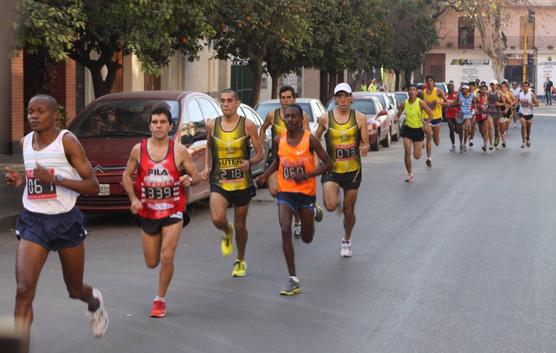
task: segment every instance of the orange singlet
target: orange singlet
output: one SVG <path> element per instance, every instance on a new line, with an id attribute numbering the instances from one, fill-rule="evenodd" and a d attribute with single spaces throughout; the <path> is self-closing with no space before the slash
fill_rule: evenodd
<path id="1" fill-rule="evenodd" d="M 311 177 L 298 183 L 292 178 L 296 173 L 308 174 L 315 170 L 315 159 L 310 147 L 310 131 L 305 130 L 303 136 L 300 141 L 296 146 L 290 146 L 287 141 L 287 130 L 283 130 L 280 135 L 280 139 L 278 147 L 278 155 L 280 163 L 278 173 L 278 192 L 301 193 L 310 196 L 316 196 L 316 177 Z"/>

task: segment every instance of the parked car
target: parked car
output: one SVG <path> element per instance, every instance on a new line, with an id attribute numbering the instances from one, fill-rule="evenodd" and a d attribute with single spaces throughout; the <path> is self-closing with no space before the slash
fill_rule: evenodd
<path id="1" fill-rule="evenodd" d="M 372 151 L 378 151 L 381 143 L 385 147 L 389 147 L 392 139 L 391 130 L 393 123 L 392 119 L 388 116 L 388 112 L 383 108 L 378 98 L 371 93 L 367 92 L 353 92 L 352 108 L 362 113 L 366 116 L 368 125 L 369 143 Z M 329 111 L 335 108 L 335 100 L 331 99 L 326 107 Z"/>
<path id="2" fill-rule="evenodd" d="M 129 210 L 129 199 L 121 183 L 122 175 L 132 147 L 142 139 L 150 136 L 148 123 L 152 106 L 164 101 L 170 106 L 174 125 L 170 135 L 176 142 L 181 143 L 187 147 L 197 168 L 201 171 L 204 167 L 204 158 L 206 146 L 206 120 L 222 115 L 219 105 L 213 98 L 203 93 L 183 91 L 147 91 L 109 94 L 99 98 L 87 106 L 72 122 L 69 129 L 81 140 L 100 185 L 100 193 L 96 195 L 81 195 L 78 199 L 78 206 L 85 211 L 102 212 L 125 211 Z M 188 189 L 188 204 L 209 196 L 209 186 L 206 181 Z"/>
<path id="3" fill-rule="evenodd" d="M 323 113 L 327 112 L 325 108 L 319 100 L 314 98 L 297 98 L 296 103 L 300 105 L 304 111 L 308 115 L 309 125 L 312 133 L 315 134 L 318 124 L 318 120 Z M 255 106 L 255 109 L 261 118 L 262 117 L 264 119 L 268 113 L 280 107 L 279 99 L 274 99 L 272 100 L 266 100 L 261 102 Z"/>
<path id="4" fill-rule="evenodd" d="M 264 119 L 252 108 L 246 104 L 242 103 L 238 109 L 238 115 L 245 117 L 250 120 L 254 122 L 257 128 L 257 131 L 259 131 L 264 121 Z M 270 152 L 271 148 L 271 130 L 267 128 L 264 141 L 261 141 L 263 149 L 264 156 L 268 156 Z M 266 158 L 262 158 L 264 159 L 256 165 L 252 166 L 251 170 L 253 175 L 258 175 L 263 173 L 266 167 Z M 251 149 L 251 157 L 253 157 L 255 153 L 254 149 Z"/>
<path id="5" fill-rule="evenodd" d="M 402 103 L 404 103 L 409 97 L 407 92 L 405 91 L 397 91 L 399 92 L 394 92 L 394 93 L 396 100 L 396 105 L 399 111 L 399 109 Z"/>
<path id="6" fill-rule="evenodd" d="M 370 94 L 378 98 L 383 110 L 387 112 L 388 118 L 389 129 L 390 137 L 393 141 L 399 140 L 400 134 L 400 126 L 396 120 L 397 111 L 397 107 L 394 101 L 394 98 L 391 93 L 381 92 L 375 92 Z M 384 143 L 387 148 L 390 144 L 388 143 Z"/>

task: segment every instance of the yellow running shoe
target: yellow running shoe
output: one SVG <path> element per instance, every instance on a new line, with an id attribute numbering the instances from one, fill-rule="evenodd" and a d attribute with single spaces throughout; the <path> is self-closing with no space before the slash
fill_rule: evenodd
<path id="1" fill-rule="evenodd" d="M 228 228 L 229 226 L 230 231 L 229 233 L 225 233 L 223 237 L 222 238 L 221 247 L 221 251 L 222 255 L 226 257 L 230 256 L 233 250 L 233 237 L 232 237 L 235 231 L 233 223 L 228 223 Z"/>
<path id="2" fill-rule="evenodd" d="M 242 277 L 246 276 L 246 273 L 247 265 L 245 260 L 241 260 L 237 259 L 234 263 L 233 267 L 232 276 L 235 277 Z"/>

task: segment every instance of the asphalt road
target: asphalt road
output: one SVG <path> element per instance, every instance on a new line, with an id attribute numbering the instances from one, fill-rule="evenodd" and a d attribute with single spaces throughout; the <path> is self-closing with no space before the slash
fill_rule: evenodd
<path id="1" fill-rule="evenodd" d="M 303 292 L 296 297 L 282 297 L 277 294 L 288 278 L 282 254 L 276 207 L 263 189 L 252 206 L 248 220 L 250 236 L 247 252 L 248 276 L 240 280 L 229 277 L 233 260 L 219 255 L 219 234 L 211 225 L 206 206 L 193 209 L 191 225 L 183 232 L 176 258 L 176 273 L 167 299 L 169 314 L 165 319 L 151 319 L 147 317 L 157 284 L 157 271 L 144 267 L 139 232 L 129 217 L 92 217 L 87 241 L 86 280 L 102 289 L 111 321 L 106 337 L 97 340 L 91 336 L 84 304 L 67 298 L 58 257 L 52 253 L 43 271 L 35 303 L 35 321 L 32 333 L 33 353 L 98 352 L 206 352 L 277 352 L 358 352 L 403 353 L 552 352 L 556 350 L 556 214 L 555 185 L 556 119 L 543 116 L 535 118 L 532 149 L 520 150 L 519 130 L 510 128 L 509 149 L 485 154 L 476 147 L 465 154 L 448 152 L 447 126 L 443 126 L 441 146 L 433 149 L 433 168 L 426 168 L 422 159 L 416 165 L 414 184 L 406 184 L 400 143 L 366 157 L 357 211 L 358 219 L 353 238 L 354 258 L 340 259 L 341 220 L 336 213 L 326 214 L 311 245 L 296 243 L 297 266 Z M 13 270 L 16 239 L 8 234 L 0 236 L 0 315 L 11 315 L 15 289 Z"/>

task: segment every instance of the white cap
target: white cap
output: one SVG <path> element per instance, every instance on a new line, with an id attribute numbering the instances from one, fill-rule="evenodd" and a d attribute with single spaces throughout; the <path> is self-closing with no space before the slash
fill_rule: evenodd
<path id="1" fill-rule="evenodd" d="M 352 93 L 352 90 L 349 84 L 344 82 L 336 85 L 334 89 L 334 95 L 341 91 L 344 91 L 348 93 Z"/>
<path id="2" fill-rule="evenodd" d="M 498 81 L 495 79 L 494 79 L 490 81 L 490 84 L 493 84 L 498 85 Z"/>
<path id="3" fill-rule="evenodd" d="M 467 84 L 463 84 L 462 87 L 462 89 L 470 89 L 470 86 Z"/>

